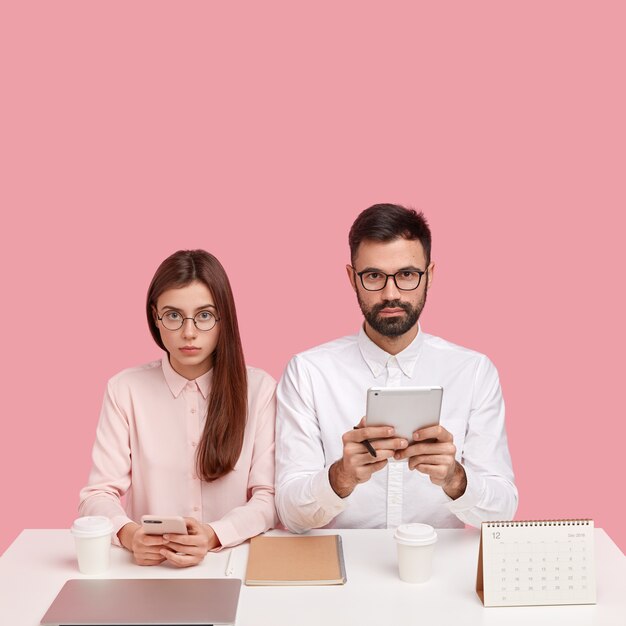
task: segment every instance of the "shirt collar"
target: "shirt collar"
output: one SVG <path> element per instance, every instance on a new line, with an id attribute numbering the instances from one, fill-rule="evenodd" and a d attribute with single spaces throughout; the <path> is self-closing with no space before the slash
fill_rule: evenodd
<path id="1" fill-rule="evenodd" d="M 363 324 L 358 335 L 358 344 L 363 358 L 376 378 L 382 373 L 387 366 L 388 361 L 394 357 L 379 347 L 367 336 Z M 418 331 L 414 340 L 403 350 L 395 356 L 397 363 L 404 375 L 411 377 L 423 344 L 423 333 L 418 321 Z"/>
<path id="2" fill-rule="evenodd" d="M 212 369 L 196 379 L 190 381 L 176 372 L 172 367 L 169 361 L 169 356 L 166 352 L 162 359 L 162 368 L 166 382 L 176 399 L 187 385 L 195 385 L 205 399 L 208 397 L 213 370 Z"/>

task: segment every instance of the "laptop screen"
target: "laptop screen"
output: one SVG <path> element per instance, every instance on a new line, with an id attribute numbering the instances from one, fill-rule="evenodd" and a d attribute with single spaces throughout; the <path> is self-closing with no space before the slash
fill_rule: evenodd
<path id="1" fill-rule="evenodd" d="M 186 626 L 225 625 L 234 624 L 241 585 L 241 579 L 75 579 L 67 581 L 42 619 L 41 626 Z"/>

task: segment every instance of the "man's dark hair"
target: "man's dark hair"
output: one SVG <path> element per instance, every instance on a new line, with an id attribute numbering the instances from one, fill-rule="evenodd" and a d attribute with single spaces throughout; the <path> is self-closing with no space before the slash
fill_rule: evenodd
<path id="1" fill-rule="evenodd" d="M 400 238 L 411 240 L 419 240 L 424 250 L 427 267 L 430 263 L 431 247 L 431 232 L 423 213 L 399 205 L 389 204 L 376 204 L 362 211 L 353 223 L 349 233 L 349 241 L 352 265 L 354 262 L 357 250 L 362 241 L 367 240 L 382 242 L 388 242 Z"/>

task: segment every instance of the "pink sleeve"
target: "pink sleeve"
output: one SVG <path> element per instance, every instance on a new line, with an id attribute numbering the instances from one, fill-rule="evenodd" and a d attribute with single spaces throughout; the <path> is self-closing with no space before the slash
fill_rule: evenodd
<path id="1" fill-rule="evenodd" d="M 249 499 L 247 503 L 233 509 L 218 521 L 209 523 L 220 540 L 222 547 L 234 546 L 275 526 L 277 521 L 274 499 L 274 443 L 276 400 L 275 392 L 276 384 L 269 376 L 265 376 L 258 392 L 259 396 L 255 404 L 256 408 L 256 416 L 249 416 L 248 425 L 255 425 L 254 444 L 251 464 L 249 471 L 247 484 Z"/>
<path id="2" fill-rule="evenodd" d="M 108 517 L 114 525 L 113 542 L 118 545 L 117 533 L 124 525 L 132 520 L 126 515 L 120 499 L 127 491 L 131 482 L 131 461 L 128 419 L 116 402 L 110 381 L 104 399 L 92 454 L 93 463 L 87 486 L 80 491 L 79 515 L 83 516 L 92 515 L 102 515 Z"/>

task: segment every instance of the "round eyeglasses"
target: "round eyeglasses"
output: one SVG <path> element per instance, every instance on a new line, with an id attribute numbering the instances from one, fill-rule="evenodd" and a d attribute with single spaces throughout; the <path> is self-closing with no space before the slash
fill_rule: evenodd
<path id="1" fill-rule="evenodd" d="M 208 331 L 212 329 L 219 320 L 211 311 L 205 310 L 199 312 L 193 317 L 184 317 L 179 311 L 171 310 L 166 312 L 161 316 L 157 316 L 157 318 L 167 330 L 175 331 L 181 329 L 186 319 L 191 319 L 198 330 L 203 331 Z"/>
<path id="2" fill-rule="evenodd" d="M 364 289 L 370 291 L 378 291 L 382 290 L 386 287 L 389 277 L 393 278 L 395 284 L 398 290 L 405 291 L 415 290 L 419 287 L 422 277 L 427 272 L 420 270 L 401 270 L 393 274 L 387 274 L 379 271 L 367 270 L 359 272 L 352 268 L 354 273 L 358 276 Z"/>

